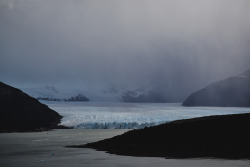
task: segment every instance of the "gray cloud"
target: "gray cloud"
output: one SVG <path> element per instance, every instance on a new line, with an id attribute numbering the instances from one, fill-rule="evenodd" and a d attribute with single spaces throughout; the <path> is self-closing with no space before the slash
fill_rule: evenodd
<path id="1" fill-rule="evenodd" d="M 182 99 L 193 91 L 202 87 L 213 81 L 240 73 L 250 67 L 250 9 L 250 2 L 246 0 L 206 0 L 202 1 L 198 0 L 185 1 L 177 0 L 158 0 L 154 1 L 146 0 L 134 1 L 130 0 L 126 1 L 108 0 L 86 1 L 75 0 L 71 1 L 57 0 L 2 0 L 0 4 L 0 80 L 21 87 L 25 85 L 59 85 L 67 87 L 102 87 L 115 86 L 135 88 L 141 87 L 156 89 L 177 99 Z"/>

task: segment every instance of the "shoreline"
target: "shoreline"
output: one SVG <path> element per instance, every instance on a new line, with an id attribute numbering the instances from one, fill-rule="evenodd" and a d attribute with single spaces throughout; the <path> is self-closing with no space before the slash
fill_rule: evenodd
<path id="1" fill-rule="evenodd" d="M 17 166 L 36 167 L 46 166 L 47 167 L 56 167 L 54 166 L 69 167 L 73 166 L 76 167 L 110 167 L 119 166 L 128 167 L 132 166 L 143 167 L 150 167 L 154 166 L 161 167 L 177 167 L 181 166 L 192 167 L 212 167 L 216 166 L 225 167 L 248 167 L 250 163 L 250 160 L 235 160 L 213 159 L 200 158 L 198 159 L 169 159 L 149 157 L 142 157 L 120 156 L 106 153 L 102 151 L 96 151 L 92 149 L 66 148 L 65 145 L 80 144 L 84 144 L 90 142 L 94 142 L 122 134 L 128 130 L 112 129 L 54 129 L 51 131 L 24 133 L 0 133 L 0 167 L 13 167 Z"/>
<path id="2" fill-rule="evenodd" d="M 143 157 L 154 157 L 177 158 L 203 158 L 208 157 L 228 159 L 250 159 L 250 138 L 247 133 L 250 126 L 250 114 L 232 114 L 234 115 L 213 116 L 209 116 L 191 119 L 180 120 L 148 128 L 130 131 L 122 135 L 96 142 L 90 143 L 84 145 L 72 146 L 70 147 L 91 148 L 101 151 L 105 151 L 112 154 L 121 155 Z"/>

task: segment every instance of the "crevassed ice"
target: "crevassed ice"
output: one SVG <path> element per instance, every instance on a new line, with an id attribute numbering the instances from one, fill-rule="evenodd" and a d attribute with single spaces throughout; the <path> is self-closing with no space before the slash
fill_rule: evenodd
<path id="1" fill-rule="evenodd" d="M 183 107 L 178 103 L 117 103 L 86 102 L 47 102 L 41 101 L 47 104 L 51 108 L 59 113 L 63 118 L 61 124 L 62 125 L 75 128 L 98 129 L 132 129 L 143 128 L 146 126 L 152 126 L 176 120 L 183 119 L 193 118 L 197 117 L 213 115 L 220 115 L 242 113 L 250 113 L 250 108 L 230 107 Z"/>

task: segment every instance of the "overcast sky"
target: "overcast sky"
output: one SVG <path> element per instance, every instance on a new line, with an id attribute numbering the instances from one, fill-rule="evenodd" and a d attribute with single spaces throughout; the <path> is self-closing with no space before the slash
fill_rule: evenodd
<path id="1" fill-rule="evenodd" d="M 41 86 L 45 85 L 88 89 L 92 87 L 104 88 L 112 86 L 135 88 L 139 87 L 157 89 L 166 94 L 177 94 L 182 97 L 210 83 L 245 71 L 250 68 L 250 0 L 119 0 L 0 0 L 0 80 L 6 83 L 20 88 L 30 86 Z"/>

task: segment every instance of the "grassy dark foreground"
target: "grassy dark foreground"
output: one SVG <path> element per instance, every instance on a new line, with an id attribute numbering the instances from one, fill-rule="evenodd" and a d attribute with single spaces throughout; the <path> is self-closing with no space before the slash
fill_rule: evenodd
<path id="1" fill-rule="evenodd" d="M 92 148 L 101 151 L 105 151 L 112 154 L 134 156 L 177 158 L 190 158 L 207 157 L 231 159 L 250 159 L 250 114 L 234 114 L 236 115 L 213 116 L 191 119 L 175 121 L 161 125 L 153 127 L 137 130 L 133 130 L 112 138 L 84 145 L 74 146 L 69 146 L 69 147 Z"/>

